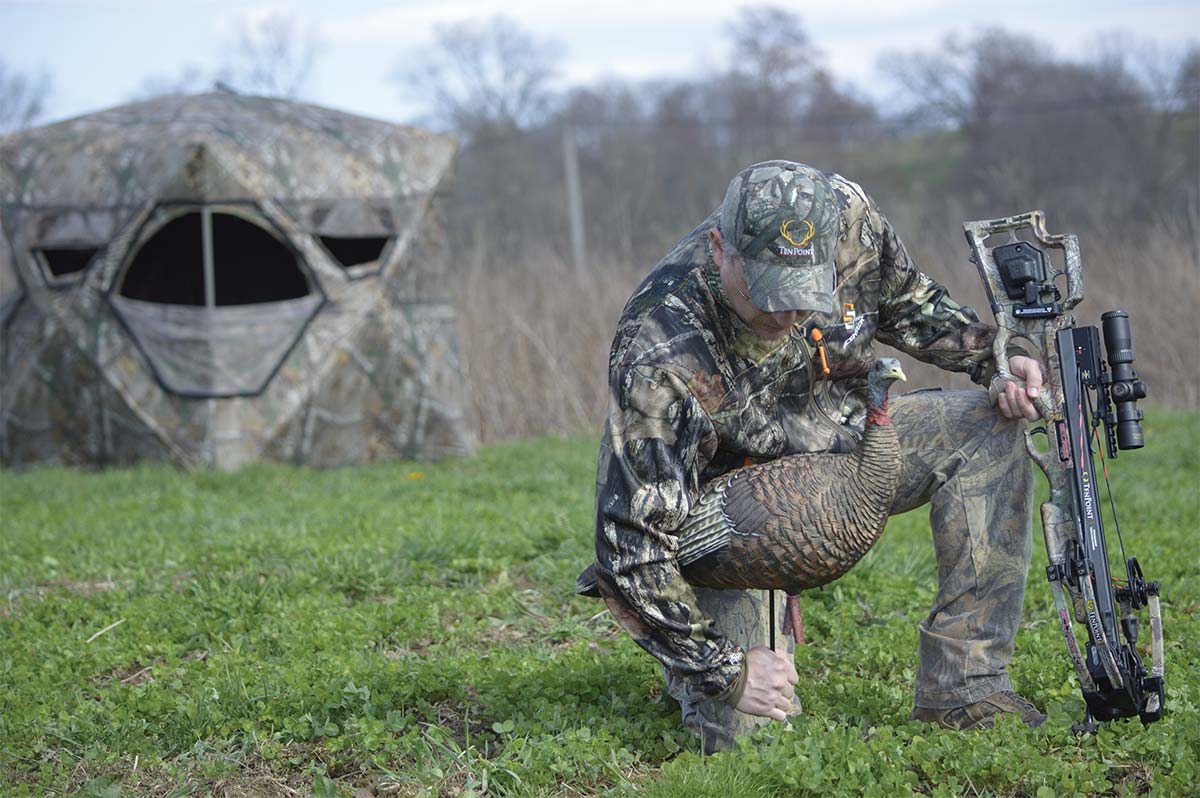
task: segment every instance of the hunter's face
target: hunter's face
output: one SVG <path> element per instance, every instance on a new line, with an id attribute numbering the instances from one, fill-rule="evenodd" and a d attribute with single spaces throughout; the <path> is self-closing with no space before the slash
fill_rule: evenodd
<path id="1" fill-rule="evenodd" d="M 738 315 L 757 336 L 767 339 L 777 339 L 785 336 L 798 319 L 800 312 L 796 310 L 778 311 L 766 311 L 756 306 L 750 298 L 742 264 L 742 258 L 729 246 L 722 247 L 722 240 L 718 231 L 713 231 L 713 257 L 720 270 L 722 285 L 734 309 Z"/>

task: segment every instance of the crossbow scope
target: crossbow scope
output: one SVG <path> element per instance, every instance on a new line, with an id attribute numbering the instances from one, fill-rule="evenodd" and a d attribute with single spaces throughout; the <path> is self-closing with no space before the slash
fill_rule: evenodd
<path id="1" fill-rule="evenodd" d="M 1136 449 L 1144 446 L 1142 423 L 1143 413 L 1137 408 L 1136 401 L 1147 396 L 1145 383 L 1138 379 L 1132 365 L 1135 358 L 1128 315 L 1124 310 L 1112 310 L 1101 315 L 1105 347 L 1108 363 L 1111 369 L 1111 377 L 1108 382 L 1109 394 L 1116 406 L 1116 418 L 1115 422 L 1117 445 L 1120 449 Z"/>

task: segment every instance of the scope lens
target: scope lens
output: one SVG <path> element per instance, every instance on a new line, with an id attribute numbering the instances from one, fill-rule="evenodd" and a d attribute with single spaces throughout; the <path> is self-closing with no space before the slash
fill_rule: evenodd
<path id="1" fill-rule="evenodd" d="M 1143 416 L 1136 404 L 1136 400 L 1145 396 L 1144 383 L 1138 380 L 1133 365 L 1135 359 L 1128 313 L 1122 309 L 1105 312 L 1101 317 L 1105 348 L 1112 375 L 1110 394 L 1116 405 L 1116 430 L 1118 447 L 1123 450 L 1141 448 L 1144 444 L 1141 422 Z"/>
<path id="2" fill-rule="evenodd" d="M 1133 363 L 1134 357 L 1128 314 L 1125 310 L 1113 310 L 1102 314 L 1101 319 L 1106 351 L 1109 362 L 1115 369 L 1117 364 Z"/>

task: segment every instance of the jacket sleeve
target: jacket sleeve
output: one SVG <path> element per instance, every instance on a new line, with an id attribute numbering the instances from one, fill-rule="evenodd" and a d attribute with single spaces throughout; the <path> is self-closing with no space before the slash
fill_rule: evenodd
<path id="1" fill-rule="evenodd" d="M 702 441 L 712 434 L 711 422 L 683 379 L 658 365 L 635 362 L 612 371 L 611 404 L 598 471 L 596 519 L 597 572 L 599 588 L 615 617 L 640 646 L 696 689 L 714 698 L 736 701 L 744 681 L 744 652 L 716 631 L 699 608 L 692 588 L 683 578 L 676 561 L 677 532 L 698 493 Z"/>
<path id="2" fill-rule="evenodd" d="M 994 326 L 982 322 L 972 307 L 961 306 L 950 297 L 945 287 L 918 270 L 889 222 L 880 214 L 882 233 L 880 245 L 880 261 L 882 280 L 879 309 L 880 321 L 876 337 L 882 342 L 895 347 L 920 360 L 950 371 L 965 372 L 977 383 L 987 385 L 994 372 L 992 345 L 997 330 Z M 1023 350 L 1016 346 L 1012 354 L 1022 354 Z"/>

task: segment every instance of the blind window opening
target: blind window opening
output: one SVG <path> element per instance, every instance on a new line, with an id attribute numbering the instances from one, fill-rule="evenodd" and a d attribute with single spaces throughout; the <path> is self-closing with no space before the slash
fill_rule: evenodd
<path id="1" fill-rule="evenodd" d="M 163 304 L 203 306 L 237 306 L 296 299 L 311 294 L 311 287 L 292 250 L 265 228 L 238 215 L 202 209 L 185 213 L 168 221 L 140 246 L 124 276 L 119 293 L 128 298 Z"/>
<path id="2" fill-rule="evenodd" d="M 321 236 L 320 240 L 339 265 L 344 269 L 370 264 L 379 260 L 390 239 L 386 237 L 343 237 Z"/>
<path id="3" fill-rule="evenodd" d="M 82 273 L 87 267 L 99 250 L 95 247 L 47 247 L 36 250 L 40 259 L 48 279 L 52 282 L 64 281 Z"/>

